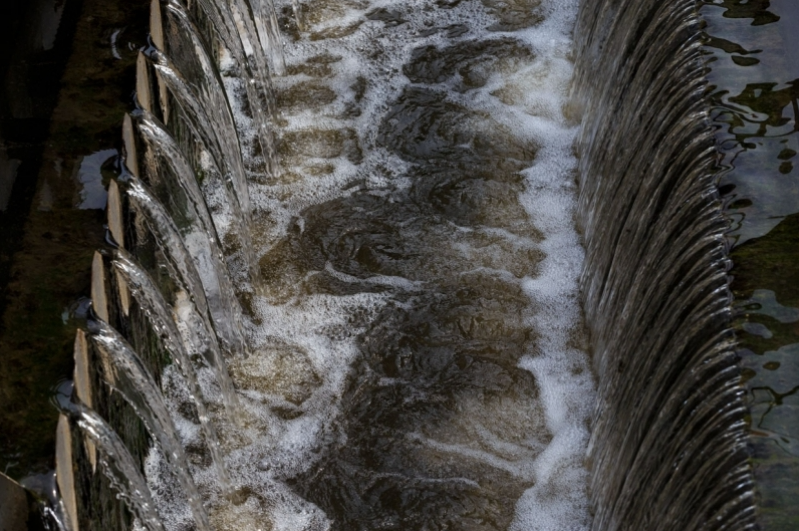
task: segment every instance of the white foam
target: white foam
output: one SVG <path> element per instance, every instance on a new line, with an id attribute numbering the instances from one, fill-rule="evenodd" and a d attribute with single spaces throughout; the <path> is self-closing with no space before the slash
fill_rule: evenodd
<path id="1" fill-rule="evenodd" d="M 486 251 L 473 246 L 469 236 L 491 234 L 519 250 L 538 249 L 546 253 L 536 276 L 517 279 L 511 272 L 475 264 L 469 271 L 489 272 L 520 286 L 531 301 L 522 318 L 538 336 L 518 365 L 534 375 L 539 388 L 538 404 L 550 441 L 530 435 L 525 446 L 504 440 L 489 429 L 464 418 L 452 421 L 464 423 L 480 439 L 468 445 L 436 439 L 429 434 L 411 434 L 427 447 L 509 472 L 531 485 L 517 502 L 512 530 L 580 531 L 590 526 L 583 459 L 588 437 L 587 424 L 594 391 L 587 355 L 573 346 L 582 326 L 577 283 L 584 255 L 574 225 L 576 161 L 571 151 L 576 129 L 568 125 L 563 113 L 572 74 L 571 35 L 578 0 L 543 0 L 538 8 L 545 17 L 541 24 L 511 33 L 487 32 L 494 20 L 480 0 L 465 0 L 451 9 L 440 9 L 433 0 L 365 0 L 357 3 L 313 0 L 327 18 L 305 21 L 312 33 L 360 24 L 356 30 L 341 38 L 290 42 L 285 49 L 288 70 L 323 54 L 342 58 L 330 66 L 330 74 L 319 78 L 301 72 L 274 80 L 281 90 L 309 81 L 329 88 L 337 98 L 327 105 L 283 110 L 284 132 L 355 130 L 364 156 L 357 164 L 344 155 L 328 157 L 319 146 L 307 145 L 308 156 L 296 158 L 290 168 L 300 179 L 251 184 L 251 202 L 265 222 L 255 241 L 262 254 L 284 237 L 293 223 L 303 228 L 303 209 L 360 191 L 388 196 L 407 189 L 411 183 L 403 174 L 410 164 L 377 145 L 378 129 L 388 108 L 410 81 L 402 72 L 414 48 L 431 44 L 441 46 L 451 44 L 442 31 L 421 38 L 424 29 L 462 24 L 470 28 L 458 41 L 511 37 L 525 44 L 535 55 L 515 62 L 513 70 L 492 72 L 485 86 L 468 92 L 448 91 L 447 98 L 508 129 L 517 140 L 538 148 L 534 164 L 523 172 L 525 189 L 519 197 L 532 225 L 545 236 L 540 242 L 503 228 L 452 227 L 451 246 L 467 261 Z M 362 330 L 348 318 L 356 311 L 366 316 L 364 323 L 386 305 L 391 295 L 359 294 L 347 296 L 295 296 L 287 303 L 256 296 L 254 304 L 260 323 L 245 323 L 254 353 L 251 360 L 232 360 L 231 369 L 240 388 L 245 420 L 242 426 L 217 416 L 228 468 L 235 483 L 259 494 L 262 502 L 249 501 L 241 507 L 223 503 L 215 491 L 212 469 L 199 467 L 194 472 L 213 509 L 212 519 L 224 527 L 247 531 L 258 529 L 256 515 L 265 510 L 274 518 L 274 530 L 325 530 L 331 523 L 318 508 L 294 495 L 281 481 L 308 470 L 326 446 L 346 443 L 339 406 L 348 374 L 359 355 L 355 337 Z M 366 19 L 364 14 L 380 7 L 402 10 L 406 24 L 396 30 Z M 424 282 L 400 277 L 375 276 L 365 281 L 401 290 L 424 290 Z M 172 498 L 161 495 L 158 508 L 173 502 L 169 528 L 187 517 L 186 509 Z M 168 490 L 157 456 L 148 459 L 148 478 Z M 357 116 L 345 113 L 358 96 L 354 88 L 362 77 L 366 85 Z M 198 433 L 175 413 L 184 441 L 196 440 Z M 301 416 L 287 421 L 272 410 L 282 407 L 302 410 Z M 326 265 L 325 272 L 347 282 L 364 282 Z M 219 189 L 215 220 L 229 221 Z M 214 379 L 200 373 L 202 388 L 213 394 Z M 246 124 L 246 117 L 233 98 L 236 119 Z M 231 96 L 240 89 L 235 79 L 226 80 Z M 305 393 L 300 404 L 288 399 L 290 393 Z M 329 172 L 319 177 L 313 170 L 327 164 Z M 277 352 L 283 358 L 279 367 L 273 359 Z M 484 124 L 475 119 L 475 127 L 495 127 Z M 437 88 L 448 90 L 451 79 Z"/>

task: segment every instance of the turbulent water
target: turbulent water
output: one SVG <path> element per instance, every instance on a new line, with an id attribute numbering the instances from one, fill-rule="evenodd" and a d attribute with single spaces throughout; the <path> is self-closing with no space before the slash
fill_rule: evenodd
<path id="1" fill-rule="evenodd" d="M 274 78 L 280 169 L 258 174 L 256 139 L 243 136 L 252 210 L 253 249 L 264 285 L 246 293 L 245 327 L 252 354 L 228 359 L 230 373 L 239 394 L 241 418 L 226 416 L 210 370 L 198 370 L 235 492 L 230 499 L 222 492 L 181 374 L 170 366 L 162 378 L 172 414 L 192 463 L 191 470 L 216 529 L 471 529 L 578 530 L 590 527 L 584 458 L 594 391 L 580 312 L 578 282 L 584 256 L 574 225 L 577 162 L 572 151 L 577 126 L 567 106 L 576 0 L 318 0 L 277 6 L 285 41 L 285 74 Z M 169 530 L 191 525 L 191 513 L 159 452 L 152 450 L 145 467 L 157 507 Z M 255 114 L 239 101 L 243 84 L 228 72 L 225 80 L 236 121 L 244 124 Z M 225 226 L 224 212 L 213 209 L 217 227 Z"/>

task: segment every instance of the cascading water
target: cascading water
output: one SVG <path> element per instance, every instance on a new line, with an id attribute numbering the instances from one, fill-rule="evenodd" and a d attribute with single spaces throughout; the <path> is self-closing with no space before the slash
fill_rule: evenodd
<path id="1" fill-rule="evenodd" d="M 217 334 L 228 351 L 239 354 L 247 350 L 240 328 L 241 311 L 234 294 L 223 291 L 224 282 L 219 281 L 220 276 L 224 277 L 224 272 L 214 269 L 213 250 L 205 257 L 197 251 L 206 251 L 201 247 L 192 254 L 187 246 L 193 242 L 184 240 L 174 222 L 164 207 L 134 175 L 128 185 L 128 196 L 133 207 L 145 221 L 157 240 L 171 267 L 172 279 L 180 284 L 182 289 L 190 294 L 202 315 L 211 314 Z M 208 235 L 201 232 L 195 232 L 201 241 L 207 245 Z M 224 366 L 224 361 L 218 354 L 215 364 Z M 202 275 L 198 270 L 198 264 L 202 269 Z"/>
<path id="2" fill-rule="evenodd" d="M 140 524 L 148 531 L 165 531 L 157 513 L 145 479 L 124 443 L 113 429 L 95 412 L 80 404 L 68 404 L 67 412 L 78 426 L 82 433 L 86 435 L 100 451 L 102 470 L 109 477 L 114 488 L 125 502 Z"/>
<path id="3" fill-rule="evenodd" d="M 106 368 L 107 383 L 122 394 L 126 401 L 131 405 L 143 422 L 153 440 L 157 442 L 171 467 L 171 472 L 177 477 L 182 491 L 188 499 L 195 525 L 201 531 L 211 530 L 207 515 L 201 499 L 190 473 L 186 456 L 170 416 L 161 391 L 139 357 L 117 331 L 101 320 L 96 320 L 89 323 L 91 333 L 90 337 L 100 352 Z"/>
<path id="4" fill-rule="evenodd" d="M 115 290 L 118 309 L 90 323 L 90 337 L 103 363 L 102 375 L 133 407 L 150 434 L 152 446 L 143 464 L 149 494 L 135 473 L 125 485 L 119 473 L 138 464 L 119 447 L 119 439 L 88 407 L 76 406 L 69 412 L 98 449 L 115 485 L 147 529 L 510 529 L 514 530 L 743 529 L 752 527 L 751 479 L 745 452 L 743 413 L 732 346 L 723 231 L 714 180 L 714 142 L 707 118 L 694 2 L 585 2 L 577 28 L 577 77 L 572 81 L 577 0 L 471 0 L 231 2 L 153 2 L 151 46 L 139 59 L 136 112 L 124 124 L 125 157 L 117 206 L 109 210 L 114 282 L 99 277 L 97 294 Z M 134 349 L 171 356 L 162 372 L 151 374 Z M 144 326 L 133 347 L 107 323 L 116 320 L 127 335 Z M 599 386 L 596 392 L 588 356 L 589 334 Z M 578 282 L 581 269 L 586 324 L 584 329 Z M 584 233 L 585 255 L 574 225 L 575 217 Z M 640 47 L 639 41 L 664 43 L 660 48 Z"/>
<path id="5" fill-rule="evenodd" d="M 153 117 L 144 112 L 139 118 L 137 130 L 147 146 L 144 156 L 145 163 L 141 165 L 146 177 L 160 193 L 161 202 L 173 218 L 183 222 L 180 230 L 182 238 L 191 249 L 195 264 L 202 269 L 205 277 L 213 279 L 208 289 L 214 290 L 210 295 L 219 300 L 217 313 L 222 312 L 226 319 L 239 317 L 240 312 L 234 293 L 233 284 L 228 271 L 217 231 L 196 178 L 189 164 L 172 138 Z M 135 186 L 128 192 L 140 197 L 142 201 L 149 201 L 146 191 L 140 193 Z M 197 288 L 200 284 L 193 286 L 187 284 L 186 288 Z M 245 237 L 244 244 L 248 244 L 249 237 Z M 241 341 L 237 339 L 230 342 L 237 344 Z"/>
<path id="6" fill-rule="evenodd" d="M 197 410 L 198 418 L 202 427 L 208 449 L 211 455 L 223 492 L 230 491 L 230 481 L 221 456 L 216 431 L 209 417 L 189 352 L 193 352 L 200 357 L 207 350 L 199 339 L 203 337 L 203 333 L 197 334 L 197 328 L 193 327 L 193 334 L 187 326 L 178 327 L 173 319 L 171 308 L 149 277 L 124 250 L 118 250 L 113 263 L 115 271 L 119 272 L 133 292 L 136 299 L 150 318 L 152 327 L 159 333 L 188 384 L 188 392 Z M 235 415 L 235 397 L 223 398 L 229 414 Z M 222 380 L 226 379 L 226 368 L 220 367 L 217 373 L 221 375 Z M 232 391 L 226 384 L 220 384 L 221 392 Z M 213 337 L 206 329 L 205 337 Z"/>
<path id="7" fill-rule="evenodd" d="M 130 246 L 153 249 L 149 274 L 121 248 L 112 261 L 119 291 L 129 291 L 185 376 L 168 370 L 162 374 L 169 406 L 161 405 L 145 370 L 118 373 L 111 383 L 121 387 L 173 467 L 162 468 L 160 451 L 151 451 L 145 469 L 166 529 L 191 522 L 207 526 L 190 480 L 197 481 L 214 527 L 253 526 L 266 519 L 274 529 L 440 524 L 470 528 L 579 529 L 588 525 L 583 456 L 592 383 L 581 331 L 576 284 L 582 253 L 572 226 L 575 160 L 570 152 L 575 127 L 562 116 L 570 74 L 570 25 L 576 12 L 575 2 L 521 3 L 532 14 L 515 21 L 504 5 L 488 1 L 444 4 L 422 1 L 400 6 L 295 4 L 285 24 L 303 26 L 285 51 L 286 76 L 272 81 L 281 111 L 284 169 L 255 176 L 246 147 L 258 142 L 261 114 L 254 108 L 271 97 L 269 84 L 242 91 L 233 74 L 243 73 L 245 86 L 268 77 L 267 63 L 280 72 L 275 26 L 270 5 L 200 3 L 189 11 L 177 2 L 165 3 L 164 28 L 153 30 L 152 67 L 140 59 L 138 89 L 142 109 L 125 126 L 127 168 L 122 197 L 137 227 Z M 230 237 L 253 242 L 266 278 L 262 291 L 230 282 L 219 251 Z M 199 352 L 224 390 L 225 367 L 213 340 L 219 335 L 238 393 L 240 422 L 218 413 L 212 382 L 190 368 L 190 352 Z M 103 331 L 91 335 L 113 369 L 136 354 L 102 321 Z M 200 457 L 218 432 L 220 453 L 212 459 L 230 475 L 240 503 L 227 502 L 216 471 Z M 250 355 L 237 341 L 238 311 L 231 284 L 248 300 Z M 194 409 L 205 428 L 205 442 L 193 442 L 199 433 L 187 412 Z M 180 457 L 176 437 L 189 449 L 188 462 Z M 174 494 L 186 492 L 191 511 Z M 162 19 L 156 3 L 152 21 Z"/>
<path id="8" fill-rule="evenodd" d="M 587 2 L 577 27 L 579 55 L 576 102 L 586 111 L 578 150 L 581 154 L 580 220 L 587 252 L 582 286 L 597 375 L 600 385 L 589 456 L 592 471 L 591 496 L 595 509 L 594 530 L 636 529 L 748 529 L 754 526 L 752 479 L 746 447 L 745 411 L 731 328 L 732 308 L 728 284 L 725 234 L 729 222 L 723 217 L 716 182 L 718 178 L 713 126 L 710 122 L 697 3 L 692 0 L 681 2 Z"/>

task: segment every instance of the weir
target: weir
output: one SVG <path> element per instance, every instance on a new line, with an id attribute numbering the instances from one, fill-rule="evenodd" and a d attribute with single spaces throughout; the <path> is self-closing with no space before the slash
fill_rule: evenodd
<path id="1" fill-rule="evenodd" d="M 582 286 L 600 394 L 588 456 L 593 476 L 594 529 L 745 529 L 754 525 L 754 502 L 740 374 L 735 356 L 725 234 L 729 225 L 722 212 L 717 186 L 719 171 L 707 96 L 699 16 L 695 2 L 598 3 L 583 10 L 577 33 L 581 37 L 576 98 L 585 114 L 579 148 L 581 153 L 580 218 L 587 254 Z M 639 42 L 659 42 L 657 47 L 640 46 Z M 597 83 L 602 72 L 614 73 Z"/>
<path id="2" fill-rule="evenodd" d="M 730 285 L 730 224 L 718 186 L 724 172 L 708 87 L 704 26 L 696 1 L 414 0 L 408 2 L 315 0 L 152 1 L 148 44 L 137 52 L 135 106 L 121 124 L 121 151 L 108 191 L 106 247 L 92 261 L 92 303 L 75 340 L 74 392 L 59 402 L 57 493 L 45 506 L 61 531 L 85 529 L 209 530 L 452 529 L 477 530 L 757 530 L 757 500 Z"/>

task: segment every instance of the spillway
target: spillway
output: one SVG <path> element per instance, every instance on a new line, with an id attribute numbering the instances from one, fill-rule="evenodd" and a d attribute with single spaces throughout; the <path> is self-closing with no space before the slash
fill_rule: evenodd
<path id="1" fill-rule="evenodd" d="M 105 246 L 93 256 L 91 295 L 74 342 L 75 370 L 69 400 L 58 402 L 57 468 L 45 509 L 59 529 L 244 530 L 458 529 L 527 531 L 757 529 L 756 496 L 730 286 L 730 224 L 718 186 L 723 170 L 708 87 L 703 22 L 696 2 L 539 0 L 198 0 L 152 0 L 147 44 L 135 49 L 135 100 L 122 125 L 119 154 L 107 185 Z"/>

